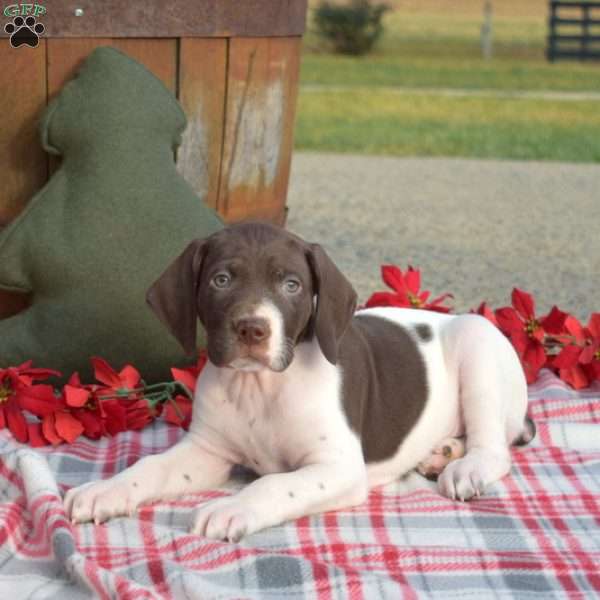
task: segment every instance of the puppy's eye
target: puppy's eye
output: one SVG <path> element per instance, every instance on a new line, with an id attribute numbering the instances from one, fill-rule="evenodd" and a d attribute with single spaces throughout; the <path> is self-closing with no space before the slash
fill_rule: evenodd
<path id="1" fill-rule="evenodd" d="M 231 283 L 231 277 L 226 273 L 218 273 L 212 278 L 212 283 L 216 288 L 223 289 L 228 287 Z"/>
<path id="2" fill-rule="evenodd" d="M 294 279 L 288 279 L 284 282 L 283 286 L 285 291 L 290 294 L 295 294 L 299 292 L 301 288 L 301 284 L 298 280 Z"/>

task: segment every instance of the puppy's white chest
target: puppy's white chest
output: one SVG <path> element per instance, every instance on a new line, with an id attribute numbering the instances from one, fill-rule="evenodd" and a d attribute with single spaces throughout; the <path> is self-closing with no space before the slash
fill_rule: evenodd
<path id="1" fill-rule="evenodd" d="M 244 458 L 243 465 L 260 474 L 264 474 L 290 471 L 293 466 L 293 450 L 287 446 L 283 438 L 272 426 L 268 425 L 259 417 L 249 417 L 246 431 L 238 438 L 240 442 L 240 451 Z"/>
<path id="2" fill-rule="evenodd" d="M 245 460 L 244 465 L 261 474 L 286 471 L 290 469 L 291 463 L 290 450 L 287 446 L 285 437 L 283 433 L 287 428 L 282 412 L 282 399 L 276 395 L 270 396 L 264 393 L 269 391 L 264 389 L 256 382 L 247 386 L 246 392 L 241 398 L 232 400 L 236 405 L 238 431 L 235 442 L 239 444 L 240 450 Z"/>
<path id="3" fill-rule="evenodd" d="M 293 464 L 296 452 L 289 431 L 291 426 L 286 415 L 286 400 L 275 380 L 268 372 L 251 372 L 231 371 L 222 383 L 222 398 L 217 403 L 213 400 L 203 413 L 211 428 L 216 429 L 235 453 L 240 463 L 260 474 L 288 471 Z"/>

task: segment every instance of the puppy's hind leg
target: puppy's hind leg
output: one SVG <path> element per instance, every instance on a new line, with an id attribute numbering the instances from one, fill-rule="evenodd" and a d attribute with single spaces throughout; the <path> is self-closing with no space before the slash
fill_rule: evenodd
<path id="1" fill-rule="evenodd" d="M 449 463 L 437 480 L 440 493 L 453 499 L 466 500 L 482 494 L 487 486 L 505 476 L 510 470 L 510 456 L 509 445 L 514 439 L 513 423 L 523 423 L 527 402 L 527 389 L 524 376 L 518 359 L 511 345 L 497 329 L 483 318 L 473 315 L 466 315 L 456 320 L 458 350 L 460 354 L 459 378 L 461 411 L 466 433 L 466 453 L 464 457 Z"/>
<path id="2" fill-rule="evenodd" d="M 536 435 L 537 429 L 534 421 L 528 416 L 526 416 L 523 425 L 522 429 L 517 437 L 512 440 L 512 444 L 516 446 L 524 446 L 532 442 Z"/>

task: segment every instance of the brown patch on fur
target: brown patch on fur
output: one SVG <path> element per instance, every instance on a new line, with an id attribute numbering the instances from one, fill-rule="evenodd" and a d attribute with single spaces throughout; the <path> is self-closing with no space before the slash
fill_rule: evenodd
<path id="1" fill-rule="evenodd" d="M 343 405 L 350 425 L 360 435 L 365 462 L 380 461 L 391 457 L 419 419 L 428 397 L 428 388 L 425 364 L 416 342 L 408 331 L 392 321 L 359 312 L 344 335 L 340 345 L 340 360 L 344 374 L 343 385 Z"/>
<path id="2" fill-rule="evenodd" d="M 419 324 L 415 326 L 415 330 L 420 340 L 424 342 L 430 342 L 433 338 L 433 333 L 432 329 L 429 324 Z"/>

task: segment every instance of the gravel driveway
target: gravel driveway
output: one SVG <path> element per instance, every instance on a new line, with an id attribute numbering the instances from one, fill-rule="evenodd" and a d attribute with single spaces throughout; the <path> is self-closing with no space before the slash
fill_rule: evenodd
<path id="1" fill-rule="evenodd" d="M 540 312 L 546 312 L 553 304 L 586 320 L 592 311 L 600 311 L 600 165 L 449 159 L 424 159 L 295 153 L 288 201 L 289 207 L 288 228 L 307 239 L 322 243 L 355 286 L 363 302 L 372 291 L 386 288 L 380 280 L 379 265 L 392 262 L 404 268 L 409 264 L 422 269 L 423 287 L 435 293 L 453 292 L 456 312 L 464 312 L 486 300 L 495 308 L 509 304 L 511 290 L 515 286 L 534 293 Z"/>

